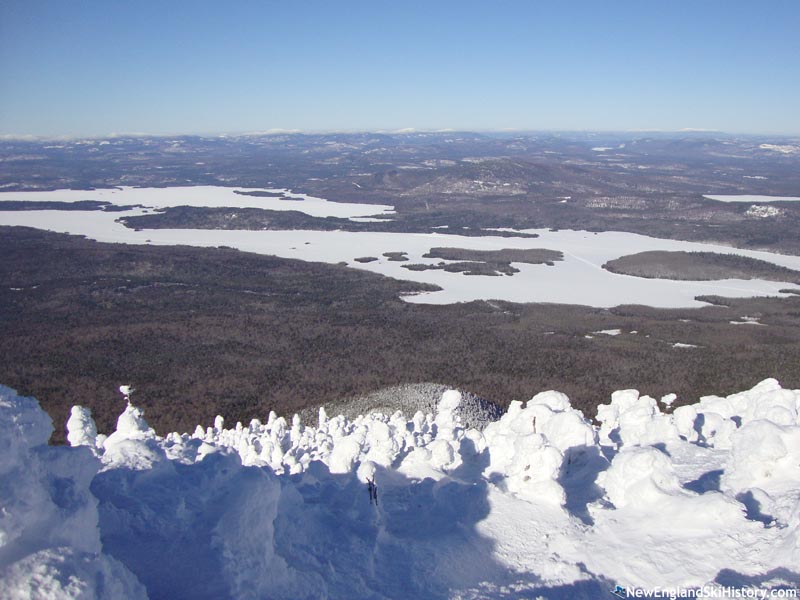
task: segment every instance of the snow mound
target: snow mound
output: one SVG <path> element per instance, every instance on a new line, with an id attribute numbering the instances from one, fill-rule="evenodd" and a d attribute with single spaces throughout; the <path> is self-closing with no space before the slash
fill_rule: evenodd
<path id="1" fill-rule="evenodd" d="M 731 448 L 721 480 L 722 489 L 743 501 L 749 510 L 757 512 L 768 522 L 774 522 L 782 526 L 788 526 L 797 521 L 800 513 L 800 440 L 800 426 L 779 424 L 767 419 L 758 419 L 746 423 L 731 436 Z M 783 418 L 786 412 L 770 410 Z"/>
<path id="2" fill-rule="evenodd" d="M 666 496 L 682 494 L 682 490 L 679 480 L 667 455 L 655 448 L 649 447 L 635 447 L 622 451 L 614 457 L 608 470 L 601 474 L 602 478 L 601 485 L 605 488 L 608 498 L 618 508 L 629 506 L 646 506 L 651 505 Z"/>
<path id="3" fill-rule="evenodd" d="M 800 583 L 800 390 L 783 390 L 776 380 L 765 380 L 750 390 L 724 397 L 709 396 L 665 414 L 655 400 L 632 389 L 613 393 L 610 402 L 599 406 L 596 427 L 561 392 L 547 391 L 510 405 L 506 413 L 480 430 L 466 425 L 463 411 L 468 395 L 444 389 L 431 410 L 331 417 L 321 408 L 311 423 L 275 416 L 228 428 L 220 415 L 211 426 L 161 437 L 149 427 L 141 410 L 127 403 L 111 436 L 98 434 L 89 411 L 75 406 L 67 423 L 70 448 L 44 446 L 53 426 L 35 402 L 0 387 L 0 597 L 129 598 L 148 597 L 239 598 L 599 598 L 616 584 L 641 588 L 697 588 L 729 581 L 759 582 L 765 588 Z M 661 403 L 667 412 L 674 396 Z"/>
<path id="4" fill-rule="evenodd" d="M 50 419 L 32 398 L 21 397 L 9 388 L 0 385 L 0 536 L 0 598 L 146 598 L 145 588 L 125 566 L 103 552 L 98 524 L 98 502 L 89 487 L 100 465 L 89 450 L 82 448 L 54 448 L 45 445 L 53 429 Z"/>
<path id="5" fill-rule="evenodd" d="M 598 405 L 597 419 L 601 424 L 599 434 L 602 443 L 610 445 L 650 445 L 677 441 L 680 437 L 680 433 L 671 417 L 661 412 L 655 399 L 648 396 L 641 396 L 637 390 L 625 390 L 613 392 L 610 405 Z"/>

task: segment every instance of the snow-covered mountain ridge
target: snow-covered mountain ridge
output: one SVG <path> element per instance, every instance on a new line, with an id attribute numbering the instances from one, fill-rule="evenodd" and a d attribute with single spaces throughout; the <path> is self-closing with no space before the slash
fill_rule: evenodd
<path id="1" fill-rule="evenodd" d="M 750 390 L 726 397 L 705 397 L 696 404 L 669 410 L 670 396 L 659 402 L 630 389 L 613 393 L 610 403 L 599 406 L 595 426 L 559 392 L 542 392 L 526 403 L 514 402 L 504 415 L 480 431 L 461 426 L 459 392 L 444 392 L 434 414 L 328 417 L 322 408 L 315 426 L 276 417 L 229 428 L 219 416 L 212 427 L 161 437 L 148 426 L 141 411 L 128 402 L 111 436 L 98 435 L 88 410 L 75 406 L 67 424 L 70 447 L 47 447 L 52 422 L 35 401 L 0 386 L 0 598 L 604 598 L 615 587 L 683 590 L 707 585 L 789 590 L 800 586 L 800 390 L 783 390 L 776 380 L 765 380 Z M 367 491 L 367 481 L 377 484 L 377 505 Z"/>

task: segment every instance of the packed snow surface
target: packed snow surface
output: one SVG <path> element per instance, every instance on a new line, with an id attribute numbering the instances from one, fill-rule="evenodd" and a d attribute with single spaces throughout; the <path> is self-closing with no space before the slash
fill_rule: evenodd
<path id="1" fill-rule="evenodd" d="M 227 428 L 222 417 L 190 434 L 157 435 L 137 407 L 127 403 L 111 436 L 99 435 L 87 409 L 75 407 L 67 424 L 70 447 L 48 447 L 51 422 L 35 401 L 0 386 L 0 598 L 538 598 L 605 598 L 613 588 L 689 590 L 711 585 L 780 590 L 800 585 L 800 390 L 786 390 L 771 378 L 744 392 L 669 409 L 673 395 L 657 401 L 634 390 L 620 390 L 598 408 L 595 426 L 558 391 L 541 392 L 527 402 L 513 402 L 503 416 L 480 431 L 464 428 L 459 417 L 460 393 L 446 390 L 433 413 L 331 417 L 321 408 L 315 424 L 275 416 Z M 377 504 L 366 483 L 377 485 Z"/>
<path id="2" fill-rule="evenodd" d="M 295 194 L 302 200 L 294 201 L 234 194 L 236 188 L 202 187 L 174 188 L 127 188 L 89 191 L 61 190 L 45 192 L 0 192 L 0 225 L 19 225 L 84 236 L 102 242 L 210 247 L 225 246 L 251 252 L 310 261 L 344 264 L 395 278 L 439 285 L 443 290 L 405 297 L 408 302 L 440 304 L 496 299 L 517 302 L 547 302 L 609 307 L 625 304 L 639 304 L 657 307 L 696 307 L 705 304 L 695 297 L 714 295 L 729 297 L 780 296 L 790 283 L 756 280 L 678 281 L 642 278 L 616 274 L 602 268 L 602 264 L 625 255 L 648 251 L 698 251 L 745 255 L 800 271 L 800 257 L 737 249 L 725 246 L 661 239 L 621 232 L 525 230 L 540 237 L 461 236 L 447 233 L 410 234 L 404 233 L 293 230 L 289 231 L 146 229 L 139 231 L 125 227 L 118 219 L 170 206 L 189 204 L 199 206 L 252 206 L 274 209 L 299 210 L 318 216 L 342 216 L 352 218 L 389 210 L 393 207 L 337 203 Z M 513 264 L 520 271 L 512 276 L 471 276 L 439 270 L 412 271 L 402 265 L 415 263 L 436 264 L 441 260 L 423 256 L 436 246 L 485 250 L 545 248 L 562 252 L 565 258 L 550 265 Z M 134 208 L 124 211 L 2 211 L 2 200 L 76 201 L 87 200 L 106 200 L 123 207 L 141 204 L 149 208 Z M 406 263 L 389 260 L 383 253 L 404 251 L 410 260 Z M 366 256 L 381 257 L 366 264 L 354 259 Z"/>

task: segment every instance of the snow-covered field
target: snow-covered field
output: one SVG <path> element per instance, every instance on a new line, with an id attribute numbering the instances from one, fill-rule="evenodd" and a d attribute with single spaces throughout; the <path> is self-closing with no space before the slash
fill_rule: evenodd
<path id="1" fill-rule="evenodd" d="M 776 196 L 754 195 L 704 195 L 705 198 L 723 202 L 735 202 L 758 203 L 780 202 L 791 201 L 800 201 L 800 197 Z"/>
<path id="2" fill-rule="evenodd" d="M 431 234 L 378 233 L 335 231 L 256 231 L 155 229 L 138 231 L 124 227 L 116 219 L 156 208 L 191 203 L 202 206 L 258 206 L 299 210 L 318 216 L 330 215 L 355 217 L 387 207 L 343 204 L 305 197 L 301 202 L 237 195 L 229 188 L 204 188 L 198 187 L 77 191 L 0 193 L 0 208 L 3 200 L 68 200 L 91 199 L 112 201 L 118 205 L 142 204 L 152 208 L 118 212 L 90 211 L 0 211 L 0 225 L 20 225 L 85 236 L 103 242 L 168 245 L 228 246 L 255 253 L 330 263 L 346 262 L 351 267 L 377 272 L 394 278 L 437 284 L 444 290 L 407 297 L 410 302 L 445 304 L 465 301 L 498 299 L 519 302 L 548 302 L 610 307 L 622 304 L 641 304 L 659 307 L 689 307 L 702 305 L 694 297 L 702 295 L 719 295 L 731 297 L 778 296 L 780 290 L 791 284 L 756 280 L 727 280 L 695 282 L 648 279 L 615 274 L 600 268 L 606 262 L 627 254 L 652 250 L 736 253 L 800 270 L 800 257 L 735 249 L 724 246 L 652 238 L 636 234 L 613 232 L 527 230 L 540 236 L 535 238 L 489 236 L 483 237 L 458 236 L 452 228 Z M 431 248 L 440 246 L 484 250 L 511 248 L 544 248 L 562 251 L 566 257 L 552 265 L 514 264 L 521 271 L 511 276 L 470 276 L 438 270 L 412 271 L 383 256 L 383 252 L 408 252 L 409 263 L 439 263 L 439 259 L 422 258 Z M 377 261 L 361 264 L 354 259 L 366 256 L 378 257 Z"/>
<path id="3" fill-rule="evenodd" d="M 464 429 L 457 414 L 460 394 L 446 391 L 433 414 L 328 418 L 323 409 L 313 425 L 276 417 L 227 428 L 222 418 L 189 434 L 156 435 L 140 410 L 127 403 L 111 436 L 98 435 L 88 410 L 76 406 L 67 424 L 70 447 L 46 447 L 52 423 L 35 401 L 0 386 L 0 597 L 7 598 L 389 598 L 610 598 L 615 585 L 639 592 L 668 589 L 686 598 L 689 589 L 725 588 L 730 593 L 783 591 L 786 598 L 800 583 L 800 390 L 783 390 L 776 380 L 765 380 L 751 390 L 672 409 L 673 394 L 657 401 L 630 389 L 614 393 L 609 404 L 598 406 L 596 427 L 559 392 L 542 392 L 526 403 L 513 402 L 504 416 L 481 431 Z M 377 484 L 377 505 L 368 491 L 369 480 Z"/>

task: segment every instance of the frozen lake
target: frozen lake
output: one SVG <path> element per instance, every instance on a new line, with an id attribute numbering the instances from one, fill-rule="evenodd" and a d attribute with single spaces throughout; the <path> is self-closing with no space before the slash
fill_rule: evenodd
<path id="1" fill-rule="evenodd" d="M 759 203 L 781 202 L 800 201 L 800 197 L 773 196 L 757 195 L 704 195 L 704 198 L 724 202 Z"/>
<path id="2" fill-rule="evenodd" d="M 0 211 L 0 225 L 19 225 L 84 236 L 101 242 L 212 247 L 229 246 L 245 251 L 303 260 L 331 263 L 345 262 L 351 267 L 377 272 L 394 278 L 437 284 L 444 290 L 405 297 L 408 302 L 445 304 L 465 301 L 498 299 L 519 302 L 561 303 L 608 307 L 624 304 L 641 304 L 658 307 L 681 307 L 702 306 L 694 298 L 699 295 L 719 295 L 732 297 L 775 296 L 792 284 L 757 280 L 726 280 L 703 282 L 683 282 L 640 278 L 610 273 L 600 267 L 607 261 L 625 255 L 649 250 L 684 251 L 702 251 L 744 255 L 800 270 L 800 257 L 734 249 L 724 246 L 659 239 L 623 232 L 604 232 L 529 230 L 525 232 L 539 234 L 540 238 L 468 237 L 445 233 L 418 234 L 296 230 L 292 231 L 186 230 L 169 229 L 133 231 L 116 222 L 119 217 L 143 214 L 146 208 L 120 212 L 88 211 Z M 392 207 L 333 203 L 321 199 L 290 201 L 233 194 L 230 188 L 161 188 L 150 190 L 125 188 L 118 190 L 0 193 L 0 210 L 2 200 L 38 200 L 42 201 L 107 200 L 120 205 L 140 204 L 151 207 L 176 206 L 191 200 L 218 204 L 193 204 L 197 206 L 256 206 L 272 208 L 271 204 L 278 203 L 303 212 L 327 210 L 349 218 L 390 211 Z M 510 276 L 470 276 L 438 270 L 410 271 L 400 265 L 418 263 L 437 264 L 440 260 L 421 257 L 433 247 L 452 247 L 482 250 L 545 248 L 564 252 L 564 259 L 551 266 L 514 263 L 520 272 Z M 409 259 L 407 263 L 390 261 L 382 255 L 387 252 L 406 252 Z M 361 264 L 353 259 L 367 256 L 378 257 L 376 261 Z"/>
<path id="3" fill-rule="evenodd" d="M 90 200 L 110 203 L 117 206 L 140 205 L 153 209 L 159 209 L 181 206 L 208 207 L 258 208 L 281 211 L 299 211 L 315 217 L 363 218 L 394 213 L 394 206 L 333 202 L 320 198 L 291 192 L 284 189 L 262 189 L 210 186 L 188 186 L 163 188 L 141 188 L 127 187 L 91 190 L 74 190 L 11 192 L 0 193 L 0 202 L 10 200 L 25 201 L 73 202 Z M 257 196 L 247 195 L 254 192 L 279 194 L 284 197 Z"/>

